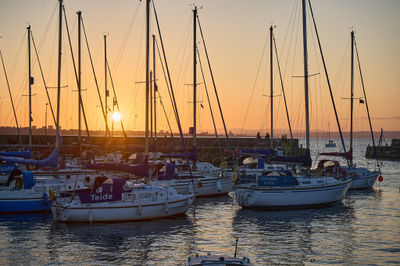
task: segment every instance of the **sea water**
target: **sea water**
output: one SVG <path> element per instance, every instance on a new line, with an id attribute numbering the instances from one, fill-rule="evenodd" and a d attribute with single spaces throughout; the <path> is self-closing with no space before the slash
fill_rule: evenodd
<path id="1" fill-rule="evenodd" d="M 276 211 L 245 210 L 236 205 L 232 194 L 220 197 L 196 199 L 194 206 L 184 215 L 172 218 L 138 222 L 87 224 L 70 224 L 54 223 L 50 214 L 10 215 L 0 215 L 0 265 L 139 265 L 175 265 L 184 264 L 188 257 L 197 254 L 204 254 L 208 252 L 233 256 L 236 236 L 238 239 L 238 256 L 248 256 L 255 265 L 276 264 L 306 264 L 310 265 L 331 264 L 400 264 L 400 162 L 383 161 L 382 173 L 383 181 L 370 190 L 353 191 L 339 204 L 329 207 L 313 209 Z M 356 165 L 373 167 L 375 160 L 365 160 L 364 153 L 368 141 L 357 141 L 354 154 Z M 324 150 L 323 143 L 312 142 L 313 160 L 318 150 Z M 339 148 L 340 142 L 335 140 Z"/>

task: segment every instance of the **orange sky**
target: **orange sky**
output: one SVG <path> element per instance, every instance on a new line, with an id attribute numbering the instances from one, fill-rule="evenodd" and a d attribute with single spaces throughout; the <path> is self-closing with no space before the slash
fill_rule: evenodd
<path id="1" fill-rule="evenodd" d="M 228 129 L 238 131 L 257 130 L 263 132 L 270 129 L 269 99 L 262 95 L 269 95 L 269 45 L 267 45 L 268 27 L 273 23 L 284 80 L 293 130 L 304 130 L 304 79 L 291 77 L 302 74 L 302 43 L 300 17 L 300 1 L 257 1 L 221 0 L 217 1 L 194 1 L 200 8 L 199 13 Z M 349 102 L 341 97 L 349 97 L 350 75 L 350 30 L 355 31 L 374 130 L 400 130 L 400 94 L 399 89 L 400 35 L 398 29 L 400 25 L 400 1 L 314 0 L 312 3 L 343 130 L 349 130 Z M 117 92 L 125 127 L 132 130 L 144 130 L 144 83 L 138 83 L 144 80 L 144 27 L 145 3 L 132 0 L 102 1 L 67 0 L 65 4 L 75 54 L 77 39 L 77 26 L 76 11 L 82 10 L 101 93 L 104 97 L 104 61 L 103 34 L 108 33 L 108 58 Z M 0 48 L 4 57 L 20 125 L 28 126 L 28 103 L 27 90 L 27 50 L 26 27 L 30 24 L 37 44 L 40 48 L 39 54 L 48 86 L 56 86 L 57 77 L 57 0 L 30 1 L 26 0 L 0 1 Z M 157 9 L 180 114 L 185 132 L 192 122 L 192 87 L 184 84 L 192 83 L 192 1 L 173 0 L 165 1 L 155 1 Z M 311 129 L 337 131 L 315 36 L 309 23 L 309 74 L 318 74 L 310 78 Z M 62 89 L 61 124 L 63 128 L 77 128 L 77 94 L 68 43 L 64 33 L 62 83 L 69 86 Z M 89 128 L 95 130 L 104 128 L 98 97 L 86 48 L 83 41 L 83 99 L 88 116 Z M 44 126 L 46 97 L 37 62 L 33 56 L 33 75 L 35 79 L 32 115 L 34 126 Z M 0 126 L 15 126 L 3 71 L 0 72 Z M 198 87 L 198 99 L 204 107 L 198 106 L 198 130 L 212 132 L 212 125 L 204 85 Z M 282 132 L 288 131 L 282 96 L 274 98 L 275 128 Z M 157 68 L 160 91 L 169 119 L 176 131 L 176 126 L 159 62 Z M 355 130 L 369 130 L 364 105 L 355 103 Z M 206 82 L 217 118 L 217 128 L 222 128 L 209 75 L 206 70 Z M 158 129 L 168 130 L 165 117 L 158 104 Z M 355 74 L 355 97 L 362 97 L 359 74 Z M 276 72 L 274 81 L 275 93 L 281 95 L 280 82 Z M 205 67 L 204 47 L 200 44 L 201 60 Z M 56 91 L 51 88 L 50 93 L 55 106 Z M 155 24 L 152 18 L 151 32 L 155 33 Z M 202 82 L 201 73 L 198 67 L 198 81 Z M 51 125 L 50 112 L 47 119 Z"/>

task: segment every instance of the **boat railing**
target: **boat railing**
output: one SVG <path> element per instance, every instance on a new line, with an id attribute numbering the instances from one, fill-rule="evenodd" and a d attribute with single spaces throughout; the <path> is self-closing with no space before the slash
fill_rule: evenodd
<path id="1" fill-rule="evenodd" d="M 239 174 L 238 184 L 242 184 L 257 183 L 258 181 L 258 176 L 254 174 L 240 173 Z"/>

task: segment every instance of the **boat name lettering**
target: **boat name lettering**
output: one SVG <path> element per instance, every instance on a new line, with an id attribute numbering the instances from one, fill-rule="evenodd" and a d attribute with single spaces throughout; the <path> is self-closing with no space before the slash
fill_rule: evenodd
<path id="1" fill-rule="evenodd" d="M 97 195 L 95 194 L 91 194 L 90 196 L 92 201 L 107 200 L 111 200 L 112 198 L 112 194 L 110 194 L 106 193 L 106 194 Z"/>

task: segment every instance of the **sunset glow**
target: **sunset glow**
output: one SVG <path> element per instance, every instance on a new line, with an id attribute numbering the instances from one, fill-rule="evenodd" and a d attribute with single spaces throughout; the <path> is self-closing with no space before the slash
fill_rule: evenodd
<path id="1" fill-rule="evenodd" d="M 121 114 L 119 112 L 115 111 L 112 115 L 112 117 L 113 121 L 118 122 L 121 120 Z"/>
<path id="2" fill-rule="evenodd" d="M 276 26 L 274 30 L 292 128 L 295 133 L 305 131 L 304 92 L 304 81 L 300 77 L 303 71 L 301 32 L 298 26 L 300 12 L 299 1 L 245 1 L 235 0 L 205 1 L 195 0 L 195 4 L 203 7 L 198 14 L 202 28 L 227 129 L 233 133 L 255 135 L 258 131 L 263 135 L 270 130 L 270 99 L 261 95 L 269 95 L 269 62 L 268 27 L 272 22 Z M 400 59 L 400 38 L 398 33 L 400 1 L 369 1 L 361 5 L 358 1 L 314 0 L 313 4 L 328 72 L 343 132 L 350 130 L 349 101 L 342 98 L 349 98 L 350 78 L 350 30 L 355 30 L 368 101 L 374 131 L 400 131 L 400 95 L 398 87 L 400 77 L 397 73 Z M 77 10 L 81 11 L 96 74 L 95 79 L 85 40 L 82 36 L 82 101 L 88 116 L 88 128 L 105 128 L 98 91 L 104 91 L 104 33 L 107 33 L 107 56 L 113 81 L 107 77 L 107 87 L 115 86 L 120 112 L 127 115 L 122 117 L 126 130 L 143 131 L 145 127 L 145 47 L 144 38 L 145 6 L 142 1 L 120 0 L 117 5 L 107 1 L 85 1 L 71 0 L 64 3 L 66 10 L 75 60 L 77 56 Z M 58 0 L 35 1 L 19 0 L 15 1 L 0 1 L 0 45 L 9 77 L 10 86 L 20 126 L 25 127 L 29 126 L 27 87 L 27 47 L 26 26 L 31 25 L 47 86 L 54 87 L 57 83 L 57 58 L 58 22 L 56 13 Z M 155 1 L 178 110 L 183 129 L 193 125 L 193 87 L 186 84 L 193 84 L 193 52 L 191 48 L 193 42 L 191 1 L 173 0 L 169 1 Z M 315 131 L 328 131 L 328 123 L 332 133 L 338 131 L 314 32 L 310 24 L 309 37 L 310 130 Z M 78 95 L 71 54 L 66 31 L 63 27 L 61 83 L 64 87 L 61 92 L 60 124 L 63 129 L 78 129 Z M 160 60 L 157 53 L 155 71 L 158 82 L 157 111 L 157 130 L 169 131 L 168 118 L 173 132 L 179 132 Z M 214 129 L 205 91 L 206 84 L 213 109 L 218 110 L 217 103 L 209 73 L 205 73 L 206 82 L 202 80 L 200 64 L 197 64 L 197 99 L 205 108 L 198 107 L 197 122 L 197 131 L 213 133 Z M 45 102 L 48 102 L 36 56 L 32 47 L 32 76 L 34 80 L 32 87 L 32 125 L 38 128 L 45 126 Z M 16 126 L 3 71 L 0 71 L 0 126 Z M 274 127 L 277 135 L 288 134 L 288 125 L 282 96 L 274 98 Z M 365 105 L 357 103 L 354 108 L 354 131 L 369 131 Z M 276 62 L 274 62 L 274 95 L 282 95 Z M 355 97 L 363 97 L 358 69 L 355 70 Z M 198 32 L 199 50 L 204 72 L 208 70 L 202 42 Z M 154 14 L 151 14 L 151 33 L 159 40 Z M 56 89 L 51 89 L 49 95 L 52 106 L 56 111 Z M 222 133 L 223 127 L 221 120 L 216 120 L 216 128 Z M 164 103 L 165 113 L 159 102 Z M 47 124 L 55 126 L 50 119 Z"/>

